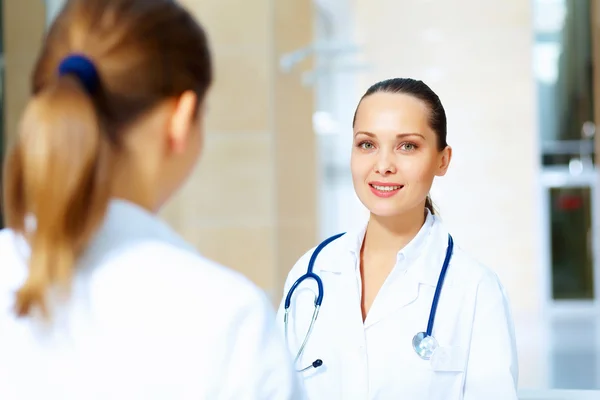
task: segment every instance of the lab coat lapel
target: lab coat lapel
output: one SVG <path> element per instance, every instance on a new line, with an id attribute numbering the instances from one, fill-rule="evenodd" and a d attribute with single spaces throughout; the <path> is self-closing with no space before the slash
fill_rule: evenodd
<path id="1" fill-rule="evenodd" d="M 324 291 L 323 301 L 318 320 L 313 333 L 314 338 L 310 340 L 307 349 L 316 343 L 325 343 L 324 347 L 320 346 L 317 357 L 326 357 L 330 363 L 333 355 L 345 348 L 360 340 L 355 335 L 363 333 L 360 305 L 360 287 L 356 278 L 355 269 L 356 259 L 353 253 L 343 246 L 344 242 L 340 239 L 338 250 L 332 253 L 324 251 L 316 264 L 317 268 L 317 273 L 323 281 Z M 303 303 L 304 307 L 311 303 L 311 299 L 307 298 Z M 310 316 L 306 315 L 302 318 L 308 322 Z M 301 331 L 306 332 L 308 325 Z M 330 246 L 336 246 L 333 241 Z"/>
<path id="2" fill-rule="evenodd" d="M 392 315 L 402 308 L 411 304 L 418 299 L 421 286 L 426 286 L 435 289 L 441 268 L 447 245 L 447 234 L 441 227 L 440 223 L 436 220 L 433 226 L 425 244 L 406 270 L 398 270 L 394 269 L 380 290 L 365 322 L 365 329 Z"/>
<path id="3" fill-rule="evenodd" d="M 419 283 L 413 271 L 393 271 L 392 272 L 380 290 L 370 310 L 365 321 L 365 328 L 372 326 L 412 303 L 418 298 L 419 290 Z"/>

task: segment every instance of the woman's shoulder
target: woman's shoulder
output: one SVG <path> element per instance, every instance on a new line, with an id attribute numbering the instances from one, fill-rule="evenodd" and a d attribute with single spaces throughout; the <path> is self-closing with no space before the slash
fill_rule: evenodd
<path id="1" fill-rule="evenodd" d="M 480 282 L 496 282 L 501 285 L 499 277 L 495 270 L 475 256 L 470 252 L 461 246 L 460 239 L 453 237 L 453 250 L 449 268 L 448 274 L 464 282 L 469 282 L 477 285 Z M 442 222 L 436 217 L 434 228 L 434 234 L 436 238 L 436 245 L 440 244 L 443 240 L 445 242 L 449 232 Z"/>
<path id="2" fill-rule="evenodd" d="M 132 323 L 132 329 L 142 329 L 144 324 L 151 325 L 159 321 L 170 321 L 171 326 L 194 333 L 201 325 L 210 324 L 205 334 L 210 335 L 216 332 L 229 332 L 236 329 L 249 318 L 255 320 L 257 324 L 262 324 L 269 319 L 268 299 L 264 291 L 239 271 L 209 259 L 196 252 L 181 248 L 168 243 L 149 241 L 138 246 L 130 246 L 124 251 L 106 258 L 100 264 L 93 266 L 93 273 L 86 278 L 89 287 L 94 289 L 89 292 L 92 304 L 97 308 L 109 312 L 102 312 L 109 324 L 115 323 L 124 315 L 136 315 L 139 322 Z"/>
<path id="3" fill-rule="evenodd" d="M 452 259 L 449 269 L 449 276 L 452 270 L 453 281 L 458 282 L 462 285 L 467 285 L 471 287 L 479 293 L 483 292 L 485 297 L 494 298 L 497 300 L 505 299 L 507 295 L 505 288 L 497 272 L 492 268 L 481 261 L 471 254 L 460 247 L 456 247 Z"/>
<path id="4" fill-rule="evenodd" d="M 487 279 L 494 279 L 498 277 L 495 271 L 475 256 L 456 244 L 452 256 L 452 264 L 454 268 L 463 274 L 469 275 L 476 280 Z"/>
<path id="5" fill-rule="evenodd" d="M 136 280 L 141 276 L 145 277 L 143 281 L 168 288 L 172 284 L 173 290 L 184 289 L 188 287 L 195 292 L 222 292 L 224 296 L 235 293 L 238 298 L 249 297 L 255 297 L 259 289 L 250 279 L 240 272 L 230 267 L 221 264 L 204 256 L 191 247 L 184 247 L 167 242 L 157 240 L 142 242 L 134 246 L 129 246 L 121 251 L 114 254 L 103 261 L 104 266 L 98 270 L 114 271 L 115 278 L 122 279 L 130 278 Z"/>
<path id="6" fill-rule="evenodd" d="M 84 255 L 77 265 L 78 274 L 74 279 L 87 282 L 84 286 L 91 289 L 82 296 L 91 299 L 92 303 L 103 309 L 114 304 L 129 305 L 156 310 L 178 310 L 183 315 L 208 315 L 218 309 L 217 320 L 224 321 L 247 312 L 264 311 L 267 297 L 263 290 L 242 273 L 205 257 L 193 248 L 159 240 L 144 240 L 137 243 L 115 248 L 99 246 Z M 0 303 L 24 281 L 27 271 L 28 247 L 21 237 L 8 229 L 0 230 Z M 79 295 L 74 295 L 73 300 L 77 301 Z"/>

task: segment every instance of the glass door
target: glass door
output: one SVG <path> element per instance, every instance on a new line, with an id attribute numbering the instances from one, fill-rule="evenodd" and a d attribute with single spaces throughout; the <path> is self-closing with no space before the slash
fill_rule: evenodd
<path id="1" fill-rule="evenodd" d="M 598 269 L 598 211 L 598 198 L 595 170 L 590 170 L 576 176 L 567 168 L 562 169 L 556 168 L 544 172 L 542 181 L 543 215 L 545 238 L 544 237 L 545 268 L 547 272 L 547 299 L 552 306 L 562 306 L 592 308 L 598 303 L 599 276 Z"/>
<path id="2" fill-rule="evenodd" d="M 596 222 L 598 205 L 597 184 L 598 177 L 595 162 L 596 135 L 594 89 L 594 57 L 592 42 L 591 0 L 534 0 L 535 29 L 534 44 L 534 67 L 538 97 L 538 120 L 539 124 L 541 177 L 543 266 L 545 280 L 546 304 L 553 308 L 560 308 L 565 305 L 570 311 L 582 306 L 594 308 L 598 302 L 598 226 Z"/>
<path id="3" fill-rule="evenodd" d="M 558 187 L 549 189 L 551 236 L 552 299 L 557 300 L 571 299 L 582 300 L 594 300 L 594 277 L 592 239 L 592 192 L 591 187 Z"/>

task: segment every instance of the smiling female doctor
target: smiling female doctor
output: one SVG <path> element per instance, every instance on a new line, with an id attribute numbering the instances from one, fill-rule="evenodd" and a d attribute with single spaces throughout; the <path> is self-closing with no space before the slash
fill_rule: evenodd
<path id="1" fill-rule="evenodd" d="M 408 79 L 391 79 L 373 85 L 362 98 L 355 115 L 351 169 L 356 194 L 370 212 L 370 218 L 362 229 L 334 237 L 302 256 L 289 274 L 278 315 L 297 368 L 303 376 L 309 399 L 511 400 L 516 399 L 517 361 L 512 319 L 505 291 L 494 273 L 471 258 L 456 245 L 439 218 L 435 216 L 428 194 L 434 177 L 444 175 L 450 163 L 452 152 L 446 141 L 446 115 L 438 96 L 424 82 Z M 312 275 L 306 273 L 312 258 Z M 315 303 L 321 306 L 315 320 Z M 321 299 L 318 284 L 322 284 Z"/>
<path id="2" fill-rule="evenodd" d="M 8 228 L 0 232 L 0 400 L 212 399 L 218 400 L 301 399 L 297 375 L 275 324 L 273 308 L 262 292 L 246 278 L 203 257 L 155 215 L 164 203 L 175 194 L 196 165 L 203 143 L 206 98 L 213 78 L 212 59 L 204 30 L 178 2 L 170 0 L 69 0 L 48 33 L 33 75 L 32 94 L 23 115 L 19 137 L 8 155 L 4 178 L 4 202 Z"/>

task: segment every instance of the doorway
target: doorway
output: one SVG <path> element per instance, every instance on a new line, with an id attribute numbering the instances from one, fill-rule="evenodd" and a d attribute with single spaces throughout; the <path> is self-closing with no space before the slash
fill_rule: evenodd
<path id="1" fill-rule="evenodd" d="M 599 303 L 600 271 L 598 247 L 599 237 L 597 184 L 598 176 L 595 160 L 597 144 L 594 84 L 596 80 L 594 66 L 599 64 L 592 45 L 592 9 L 594 0 L 534 0 L 535 27 L 534 42 L 534 66 L 538 97 L 538 120 L 540 144 L 541 183 L 540 188 L 542 232 L 542 266 L 545 288 L 545 304 L 550 311 L 563 310 L 572 313 L 577 310 L 597 310 Z"/>

